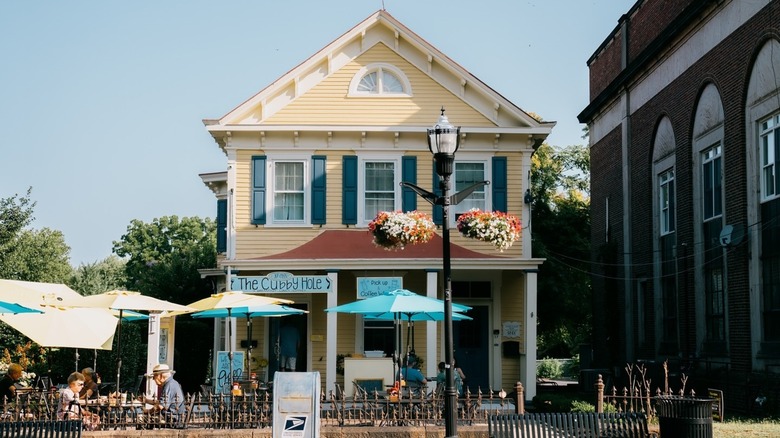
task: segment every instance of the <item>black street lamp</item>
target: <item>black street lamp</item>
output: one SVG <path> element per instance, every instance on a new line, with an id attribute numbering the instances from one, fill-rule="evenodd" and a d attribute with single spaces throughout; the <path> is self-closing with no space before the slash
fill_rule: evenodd
<path id="1" fill-rule="evenodd" d="M 474 190 L 490 183 L 486 181 L 478 182 L 451 196 L 448 196 L 450 177 L 453 172 L 454 154 L 458 150 L 460 137 L 460 127 L 456 128 L 450 124 L 442 107 L 440 118 L 433 128 L 427 130 L 429 150 L 433 153 L 433 157 L 436 165 L 436 172 L 440 177 L 441 197 L 435 194 L 410 183 L 402 182 L 402 186 L 410 188 L 432 205 L 438 205 L 442 207 L 443 272 L 444 290 L 444 327 L 445 371 L 445 408 L 444 413 L 446 437 L 457 437 L 457 390 L 455 386 L 454 371 L 454 354 L 452 316 L 451 269 L 449 225 L 449 205 L 456 205 L 471 194 Z"/>

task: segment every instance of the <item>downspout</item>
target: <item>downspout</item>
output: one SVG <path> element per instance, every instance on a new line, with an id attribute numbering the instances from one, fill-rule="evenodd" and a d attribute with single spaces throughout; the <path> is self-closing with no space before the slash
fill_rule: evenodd
<path id="1" fill-rule="evenodd" d="M 625 361 L 633 362 L 634 352 L 633 340 L 634 336 L 634 309 L 632 279 L 633 274 L 631 249 L 632 245 L 631 185 L 631 165 L 629 156 L 631 140 L 631 118 L 630 91 L 627 84 L 622 91 L 623 112 L 621 144 L 622 168 L 623 216 L 623 254 L 624 276 L 624 305 Z M 630 41 L 629 28 L 630 21 L 628 15 L 622 15 L 621 20 L 621 70 L 625 71 L 629 62 L 629 45 Z"/>

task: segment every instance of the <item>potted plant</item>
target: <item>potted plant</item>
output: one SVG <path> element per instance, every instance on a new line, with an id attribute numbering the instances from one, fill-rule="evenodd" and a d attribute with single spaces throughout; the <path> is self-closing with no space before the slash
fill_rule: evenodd
<path id="1" fill-rule="evenodd" d="M 435 225 L 430 215 L 418 211 L 402 212 L 391 212 L 381 211 L 369 224 L 369 231 L 373 236 L 373 241 L 376 245 L 388 250 L 402 249 L 407 245 L 411 244 L 426 243 L 432 238 L 435 229 Z"/>
<path id="2" fill-rule="evenodd" d="M 519 240 L 522 228 L 519 219 L 515 216 L 500 212 L 489 212 L 478 209 L 472 209 L 467 212 L 459 216 L 457 220 L 457 227 L 461 234 L 467 237 L 487 242 L 493 244 L 499 251 L 503 251 L 511 247 L 514 242 Z"/>

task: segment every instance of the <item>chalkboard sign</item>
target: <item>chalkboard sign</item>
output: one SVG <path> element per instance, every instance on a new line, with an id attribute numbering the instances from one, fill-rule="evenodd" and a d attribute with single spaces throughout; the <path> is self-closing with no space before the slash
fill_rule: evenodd
<path id="1" fill-rule="evenodd" d="M 712 413 L 713 421 L 717 421 L 721 422 L 725 420 L 724 419 L 723 411 L 724 413 L 723 390 L 713 389 L 709 388 L 708 391 L 709 398 L 714 400 L 712 406 Z"/>
<path id="2" fill-rule="evenodd" d="M 227 351 L 217 351 L 217 365 L 214 389 L 215 393 L 220 394 L 229 394 L 232 387 L 232 382 L 242 380 L 244 361 L 244 351 L 239 351 L 233 352 L 233 378 L 230 377 L 230 363 L 228 353 Z"/>

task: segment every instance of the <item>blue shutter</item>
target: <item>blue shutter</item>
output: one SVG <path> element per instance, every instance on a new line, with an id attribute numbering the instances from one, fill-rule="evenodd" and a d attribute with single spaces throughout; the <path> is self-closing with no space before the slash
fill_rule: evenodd
<path id="1" fill-rule="evenodd" d="M 216 238 L 216 247 L 217 253 L 225 253 L 227 249 L 227 199 L 219 199 L 217 203 Z"/>
<path id="2" fill-rule="evenodd" d="M 312 205 L 311 224 L 326 224 L 326 156 L 312 156 Z"/>
<path id="3" fill-rule="evenodd" d="M 352 225 L 357 224 L 357 201 L 358 195 L 357 191 L 358 179 L 357 156 L 343 156 L 343 178 L 342 185 L 343 189 L 342 204 L 342 222 L 346 225 Z"/>
<path id="4" fill-rule="evenodd" d="M 414 156 L 404 156 L 402 159 L 402 181 L 417 185 L 417 158 Z M 402 211 L 406 212 L 416 210 L 417 208 L 417 194 L 409 188 L 403 186 L 402 191 Z"/>
<path id="5" fill-rule="evenodd" d="M 507 212 L 508 204 L 507 198 L 508 194 L 507 169 L 507 157 L 493 157 L 492 162 L 492 180 L 491 184 L 492 190 L 492 210 L 496 211 Z"/>
<path id="6" fill-rule="evenodd" d="M 441 183 L 441 179 L 436 172 L 436 165 L 435 161 L 432 161 L 433 169 L 433 173 L 432 190 L 434 194 L 438 197 L 442 196 Z M 436 225 L 442 225 L 443 221 L 443 213 L 442 206 L 437 205 L 433 205 L 433 220 Z M 450 195 L 453 193 L 449 193 Z"/>
<path id="7" fill-rule="evenodd" d="M 266 156 L 252 156 L 252 217 L 251 224 L 266 224 L 266 207 L 265 203 L 266 195 Z"/>

